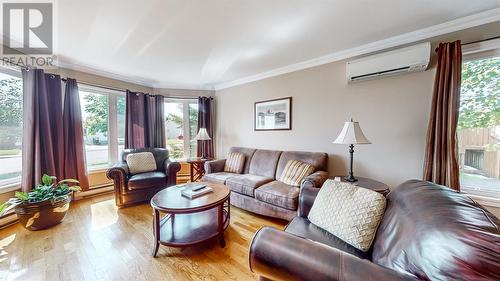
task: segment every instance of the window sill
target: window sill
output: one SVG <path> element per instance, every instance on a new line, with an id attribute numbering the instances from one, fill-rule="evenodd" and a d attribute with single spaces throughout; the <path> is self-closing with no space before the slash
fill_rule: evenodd
<path id="1" fill-rule="evenodd" d="M 104 167 L 102 168 L 101 168 L 90 170 L 87 171 L 88 174 L 94 174 L 106 172 L 109 168 L 110 167 Z"/>
<path id="2" fill-rule="evenodd" d="M 21 188 L 20 183 L 13 183 L 11 184 L 5 185 L 0 187 L 0 194 L 6 193 L 14 191 L 19 191 Z"/>
<path id="3" fill-rule="evenodd" d="M 472 194 L 469 194 L 465 193 L 465 194 L 478 203 L 485 206 L 500 208 L 500 199 L 490 197 L 486 197 Z"/>

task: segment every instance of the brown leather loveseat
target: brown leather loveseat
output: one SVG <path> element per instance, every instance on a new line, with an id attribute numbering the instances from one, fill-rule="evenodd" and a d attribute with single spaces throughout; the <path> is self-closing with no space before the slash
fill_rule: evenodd
<path id="1" fill-rule="evenodd" d="M 327 153 L 270 150 L 236 147 L 232 147 L 229 152 L 238 152 L 245 155 L 245 164 L 242 174 L 224 172 L 225 159 L 206 162 L 205 165 L 206 174 L 201 181 L 220 183 L 227 185 L 231 190 L 230 200 L 232 205 L 262 215 L 289 220 L 297 215 L 298 202 L 299 192 L 301 188 L 308 187 L 321 187 L 323 183 L 328 177 L 328 173 L 326 172 L 328 157 Z M 315 167 L 315 172 L 304 179 L 300 187 L 291 186 L 277 180 L 279 179 L 289 160 L 298 160 L 310 164 Z"/>
<path id="2" fill-rule="evenodd" d="M 307 217 L 319 189 L 309 188 L 301 189 L 299 215 L 290 222 L 284 232 L 267 226 L 256 233 L 251 244 L 249 256 L 251 270 L 261 276 L 261 280 L 432 280 L 500 280 L 500 220 L 468 197 L 453 190 L 424 181 L 409 180 L 388 194 L 385 213 L 369 252 L 362 252 L 329 233 L 310 223 Z"/>
<path id="3" fill-rule="evenodd" d="M 180 168 L 179 162 L 172 162 L 169 158 L 169 153 L 167 149 L 161 148 L 140 148 L 138 149 L 127 149 L 123 151 L 119 162 L 107 170 L 107 177 L 113 180 L 115 193 L 116 204 L 119 208 L 137 203 L 150 200 L 152 196 L 165 187 L 176 185 L 176 175 Z M 130 175 L 126 161 L 127 155 L 133 153 L 138 153 L 140 152 L 151 152 L 155 158 L 157 169 L 156 171 Z"/>

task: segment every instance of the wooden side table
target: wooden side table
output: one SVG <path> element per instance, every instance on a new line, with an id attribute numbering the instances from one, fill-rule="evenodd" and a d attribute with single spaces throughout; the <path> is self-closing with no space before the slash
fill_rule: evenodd
<path id="1" fill-rule="evenodd" d="M 190 166 L 190 181 L 193 182 L 201 180 L 205 173 L 205 169 L 204 166 L 205 162 L 209 161 L 212 159 L 192 158 L 191 159 L 187 159 L 186 161 Z"/>
<path id="2" fill-rule="evenodd" d="M 355 182 L 351 182 L 356 186 L 359 186 L 365 188 L 370 189 L 379 193 L 380 193 L 385 196 L 390 192 L 390 190 L 389 186 L 381 182 L 368 178 L 361 177 L 355 176 L 359 180 Z M 340 176 L 343 183 L 344 182 L 348 182 L 344 180 L 345 176 L 344 176 Z M 332 180 L 336 177 L 331 177 Z"/>

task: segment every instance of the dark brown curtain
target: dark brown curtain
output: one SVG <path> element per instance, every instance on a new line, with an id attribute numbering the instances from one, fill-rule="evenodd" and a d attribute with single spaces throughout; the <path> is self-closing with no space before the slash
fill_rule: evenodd
<path id="1" fill-rule="evenodd" d="M 200 128 L 206 128 L 207 131 L 212 140 L 198 141 L 197 144 L 197 157 L 205 156 L 208 158 L 214 158 L 213 132 L 212 107 L 212 97 L 198 97 L 198 132 Z"/>
<path id="2" fill-rule="evenodd" d="M 146 113 L 147 127 L 146 134 L 148 135 L 146 138 L 147 141 L 146 146 L 149 147 L 165 147 L 165 129 L 164 106 L 164 97 L 160 95 L 154 96 L 149 95 L 145 95 L 146 103 Z"/>
<path id="3" fill-rule="evenodd" d="M 23 117 L 22 168 L 22 190 L 27 192 L 31 190 L 34 185 L 40 183 L 41 176 L 45 173 L 59 178 L 63 178 L 63 158 L 64 154 L 62 124 L 62 103 L 61 80 L 59 75 L 45 74 L 43 70 L 39 69 L 22 69 L 23 87 Z"/>
<path id="4" fill-rule="evenodd" d="M 125 148 L 161 147 L 165 147 L 165 119 L 163 105 L 164 100 L 162 96 L 154 96 L 137 92 L 126 91 L 126 114 L 125 137 Z"/>
<path id="5" fill-rule="evenodd" d="M 428 126 L 424 167 L 424 179 L 432 182 L 450 187 L 458 191 L 460 190 L 459 175 L 459 169 L 457 157 L 457 152 L 456 131 L 458 119 L 460 100 L 461 72 L 462 61 L 461 42 L 457 41 L 450 43 L 440 43 L 437 50 L 438 58 L 435 78 L 431 112 Z"/>
<path id="6" fill-rule="evenodd" d="M 83 133 L 82 118 L 78 85 L 75 79 L 68 78 L 66 82 L 64 99 L 63 122 L 64 150 L 64 178 L 78 179 L 83 190 L 88 190 L 89 185 L 86 168 L 85 149 Z"/>

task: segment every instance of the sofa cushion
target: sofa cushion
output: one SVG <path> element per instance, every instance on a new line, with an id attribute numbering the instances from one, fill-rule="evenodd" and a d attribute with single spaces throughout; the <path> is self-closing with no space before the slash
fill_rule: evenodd
<path id="1" fill-rule="evenodd" d="M 279 181 L 292 186 L 300 186 L 303 179 L 308 176 L 314 172 L 314 166 L 297 160 L 290 160 L 287 164 L 284 171 L 279 179 Z"/>
<path id="2" fill-rule="evenodd" d="M 245 155 L 241 153 L 235 152 L 231 152 L 233 153 L 229 153 L 224 166 L 224 172 L 234 173 L 241 174 L 243 170 L 245 163 Z"/>
<path id="3" fill-rule="evenodd" d="M 256 199 L 273 205 L 292 210 L 296 210 L 298 205 L 298 199 L 300 188 L 286 184 L 282 182 L 278 181 L 273 181 L 258 188 L 255 192 L 255 197 Z"/>
<path id="4" fill-rule="evenodd" d="M 148 172 L 152 172 L 157 170 L 157 166 L 153 154 L 150 152 L 141 152 L 139 153 L 132 153 L 127 155 L 126 160 L 129 170 L 130 174 L 136 174 Z"/>
<path id="5" fill-rule="evenodd" d="M 128 181 L 128 188 L 131 190 L 150 188 L 153 186 L 164 184 L 166 185 L 167 181 L 167 179 L 166 175 L 162 172 L 145 172 L 147 173 L 142 173 L 134 175 L 131 176 Z"/>
<path id="6" fill-rule="evenodd" d="M 285 231 L 294 235 L 317 242 L 330 246 L 353 255 L 358 257 L 362 259 L 371 259 L 371 252 L 364 252 L 352 246 L 330 233 L 318 227 L 311 223 L 308 219 L 301 217 L 297 216 L 286 226 Z"/>
<path id="7" fill-rule="evenodd" d="M 202 181 L 217 183 L 221 184 L 225 184 L 227 179 L 233 177 L 238 176 L 238 174 L 225 172 L 219 172 L 217 173 L 213 173 L 204 175 L 204 176 L 202 179 Z"/>
<path id="8" fill-rule="evenodd" d="M 291 160 L 297 160 L 306 163 L 310 164 L 315 167 L 315 171 L 327 171 L 328 154 L 324 153 L 314 152 L 288 151 L 284 151 L 280 156 L 279 161 L 277 166 L 275 178 L 278 179 L 280 178 L 287 164 Z"/>
<path id="9" fill-rule="evenodd" d="M 242 153 L 245 157 L 245 162 L 244 167 L 242 173 L 245 174 L 249 173 L 249 169 L 251 161 L 256 150 L 256 149 L 251 148 L 239 147 L 231 147 L 230 149 L 230 153 L 235 152 Z"/>
<path id="10" fill-rule="evenodd" d="M 266 177 L 250 174 L 245 174 L 241 175 L 238 175 L 234 177 L 227 179 L 226 184 L 232 191 L 238 193 L 254 197 L 254 190 L 259 187 L 273 180 L 274 179 Z"/>
<path id="11" fill-rule="evenodd" d="M 314 224 L 322 228 L 355 247 L 363 251 L 369 251 L 379 224 L 383 216 L 386 205 L 386 200 L 384 196 L 377 192 L 348 183 L 334 181 L 329 179 L 323 185 L 320 190 L 308 215 L 309 220 Z"/>
<path id="12" fill-rule="evenodd" d="M 275 179 L 275 174 L 277 165 L 281 152 L 282 151 L 266 150 L 257 150 L 254 154 L 251 161 L 249 171 L 250 174 L 261 176 L 269 178 Z"/>

